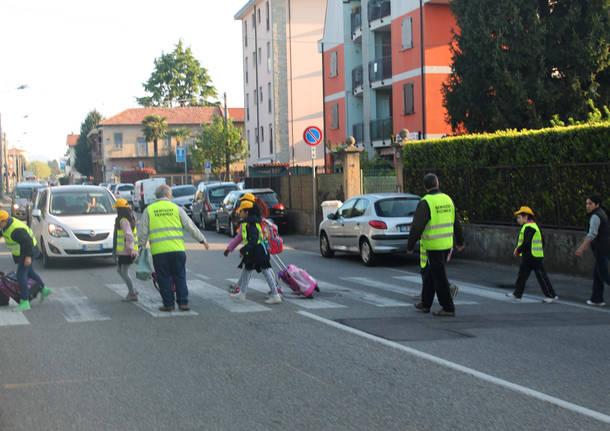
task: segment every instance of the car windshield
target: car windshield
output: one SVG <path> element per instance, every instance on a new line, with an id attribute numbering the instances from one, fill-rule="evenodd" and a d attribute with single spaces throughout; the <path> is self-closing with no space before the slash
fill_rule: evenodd
<path id="1" fill-rule="evenodd" d="M 271 208 L 278 204 L 279 204 L 278 195 L 274 192 L 264 192 L 262 193 L 255 193 L 255 196 L 262 199 L 264 201 L 268 208 Z"/>
<path id="2" fill-rule="evenodd" d="M 15 190 L 15 198 L 21 198 L 30 199 L 32 196 L 34 190 L 38 188 L 38 186 L 34 187 L 17 187 Z"/>
<path id="3" fill-rule="evenodd" d="M 234 190 L 238 190 L 236 186 L 226 186 L 222 187 L 214 187 L 209 189 L 208 194 L 210 202 L 214 204 L 219 204 L 224 198 L 227 194 Z"/>
<path id="4" fill-rule="evenodd" d="M 172 195 L 174 198 L 187 196 L 192 195 L 194 195 L 196 190 L 195 186 L 189 185 L 185 186 L 183 186 L 172 188 Z"/>
<path id="5" fill-rule="evenodd" d="M 130 184 L 126 184 L 128 185 L 122 185 L 118 186 L 118 190 L 119 192 L 124 191 L 130 191 L 134 189 L 134 186 Z"/>
<path id="6" fill-rule="evenodd" d="M 102 214 L 111 214 L 116 213 L 116 209 L 112 208 L 113 202 L 108 192 L 104 191 L 90 190 L 92 191 L 82 191 L 56 192 L 52 194 L 49 207 L 50 214 L 58 216 L 75 215 Z"/>
<path id="7" fill-rule="evenodd" d="M 383 217 L 401 217 L 414 216 L 416 208 L 419 202 L 418 198 L 401 198 L 394 198 L 378 200 L 375 204 L 375 210 L 378 216 Z"/>

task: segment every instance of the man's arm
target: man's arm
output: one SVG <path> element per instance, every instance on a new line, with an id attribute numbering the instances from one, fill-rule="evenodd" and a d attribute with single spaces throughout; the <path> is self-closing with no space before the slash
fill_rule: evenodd
<path id="1" fill-rule="evenodd" d="M 574 254 L 581 257 L 586 247 L 597 237 L 601 221 L 598 215 L 594 214 L 590 217 L 589 224 L 589 230 L 585 238 Z"/>
<path id="2" fill-rule="evenodd" d="M 522 244 L 516 249 L 516 253 L 517 255 L 525 253 L 527 253 L 531 250 L 531 246 L 534 234 L 535 234 L 535 230 L 534 229 L 530 227 L 526 227 L 524 231 L 524 236 Z"/>
<path id="3" fill-rule="evenodd" d="M 207 242 L 205 237 L 186 213 L 182 207 L 178 207 L 179 211 L 180 219 L 184 230 L 190 233 L 191 236 L 199 242 L 205 245 Z"/>
<path id="4" fill-rule="evenodd" d="M 11 238 L 20 245 L 20 252 L 22 257 L 32 257 L 34 251 L 33 240 L 25 229 L 16 229 L 11 233 Z"/>
<path id="5" fill-rule="evenodd" d="M 140 253 L 145 248 L 148 240 L 149 230 L 149 220 L 148 213 L 145 209 L 142 213 L 140 220 L 137 227 L 138 235 L 138 244 Z"/>
<path id="6" fill-rule="evenodd" d="M 421 200 L 418 205 L 414 216 L 412 225 L 410 230 L 408 242 L 407 247 L 407 251 L 413 251 L 416 242 L 421 236 L 424 230 L 426 225 L 430 219 L 430 209 L 428 204 L 425 200 Z"/>

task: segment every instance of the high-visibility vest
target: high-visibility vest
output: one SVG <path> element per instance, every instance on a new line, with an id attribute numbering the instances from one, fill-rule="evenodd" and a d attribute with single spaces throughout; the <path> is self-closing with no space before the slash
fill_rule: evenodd
<path id="1" fill-rule="evenodd" d="M 151 253 L 153 255 L 170 252 L 185 251 L 183 227 L 180 218 L 178 206 L 170 201 L 160 200 L 150 204 L 147 208 L 147 212 L 149 219 L 149 238 Z"/>
<path id="2" fill-rule="evenodd" d="M 116 250 L 118 254 L 123 251 L 125 247 L 125 235 L 123 229 L 120 227 L 123 220 L 129 221 L 127 218 L 121 218 L 119 221 L 119 226 L 117 230 Z M 134 227 L 133 231 L 134 241 L 134 251 L 138 251 L 138 245 L 137 228 Z"/>
<path id="3" fill-rule="evenodd" d="M 427 264 L 427 250 L 444 250 L 451 249 L 453 244 L 455 213 L 455 208 L 453 202 L 449 196 L 443 193 L 427 194 L 422 199 L 428 203 L 430 210 L 430 219 L 427 223 L 420 239 L 420 265 L 423 269 Z"/>
<path id="4" fill-rule="evenodd" d="M 15 218 L 12 218 L 12 222 L 7 228 L 3 230 L 3 236 L 5 240 L 7 247 L 13 255 L 13 256 L 18 257 L 21 255 L 21 251 L 20 244 L 12 239 L 12 233 L 17 229 L 24 229 L 29 235 L 32 239 L 34 248 L 37 244 L 37 241 L 34 235 L 32 230 L 26 224 Z"/>
<path id="5" fill-rule="evenodd" d="M 243 222 L 241 225 L 242 238 L 244 247 L 246 245 L 247 245 L 248 241 L 247 236 L 247 222 Z M 263 238 L 263 234 L 262 229 L 260 223 L 255 223 L 256 226 L 259 234 L 258 237 L 257 244 L 261 244 Z"/>
<path id="6" fill-rule="evenodd" d="M 523 224 L 519 236 L 517 246 L 515 250 L 523 244 L 525 228 L 529 227 L 533 228 L 535 231 L 531 244 L 531 253 L 533 257 L 541 258 L 544 256 L 543 251 L 542 239 L 541 232 L 539 228 L 534 221 Z M 523 253 L 519 253 L 520 257 Z"/>

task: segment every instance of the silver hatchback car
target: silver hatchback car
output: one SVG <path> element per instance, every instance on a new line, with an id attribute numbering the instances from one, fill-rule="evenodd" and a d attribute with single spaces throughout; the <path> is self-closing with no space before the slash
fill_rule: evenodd
<path id="1" fill-rule="evenodd" d="M 328 219 L 324 220 L 319 227 L 320 251 L 323 257 L 332 257 L 335 251 L 340 251 L 352 253 L 359 253 L 364 264 L 369 266 L 374 265 L 379 255 L 389 253 L 406 252 L 407 243 L 416 208 L 420 200 L 420 196 L 412 194 L 400 193 L 377 193 L 357 196 L 348 200 L 334 213 L 328 215 Z"/>

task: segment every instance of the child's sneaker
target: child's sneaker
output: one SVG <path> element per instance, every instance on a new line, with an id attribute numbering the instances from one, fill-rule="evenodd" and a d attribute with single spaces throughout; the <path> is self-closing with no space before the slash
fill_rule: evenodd
<path id="1" fill-rule="evenodd" d="M 543 303 L 548 303 L 548 304 L 552 303 L 556 300 L 559 299 L 558 296 L 553 296 L 555 297 L 546 297 L 543 299 Z"/>
<path id="2" fill-rule="evenodd" d="M 138 300 L 138 298 L 137 293 L 129 293 L 121 300 L 124 302 L 137 302 Z"/>
<path id="3" fill-rule="evenodd" d="M 505 297 L 512 299 L 516 301 L 520 301 L 522 299 L 519 297 L 517 297 L 513 294 L 515 293 L 509 293 L 505 295 L 507 296 Z"/>
<path id="4" fill-rule="evenodd" d="M 278 294 L 275 295 L 272 295 L 267 299 L 264 301 L 266 304 L 278 304 L 282 302 L 282 297 Z"/>
<path id="5" fill-rule="evenodd" d="M 450 292 L 452 299 L 455 299 L 459 290 L 459 286 L 455 285 L 456 284 L 451 284 L 449 287 Z"/>
<path id="6" fill-rule="evenodd" d="M 41 297 L 40 302 L 43 302 L 46 297 L 50 294 L 51 294 L 51 289 L 45 286 L 41 290 Z"/>
<path id="7" fill-rule="evenodd" d="M 234 300 L 243 302 L 244 301 L 246 300 L 246 294 L 242 291 L 241 290 L 238 292 L 229 294 L 229 297 Z"/>
<path id="8" fill-rule="evenodd" d="M 19 305 L 11 311 L 18 312 L 29 310 L 31 309 L 29 300 L 21 300 Z"/>
<path id="9" fill-rule="evenodd" d="M 590 300 L 587 300 L 586 303 L 587 304 L 592 306 L 603 307 L 607 304 L 604 302 L 599 302 L 597 303 Z"/>

